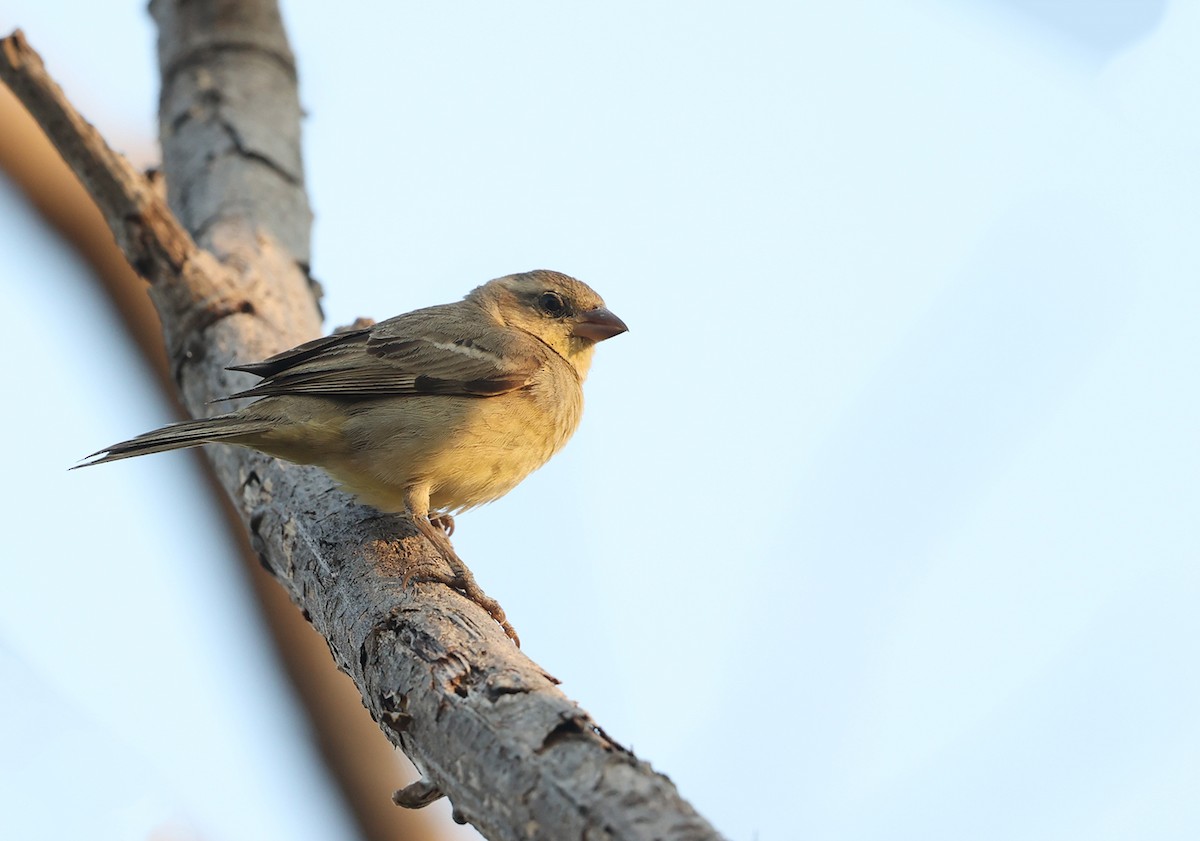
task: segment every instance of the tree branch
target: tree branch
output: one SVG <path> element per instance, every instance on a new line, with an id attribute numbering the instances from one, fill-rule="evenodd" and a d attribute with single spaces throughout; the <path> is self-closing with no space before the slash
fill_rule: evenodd
<path id="1" fill-rule="evenodd" d="M 456 812 L 490 838 L 714 839 L 719 837 L 664 778 L 615 742 L 553 685 L 555 680 L 513 646 L 483 610 L 447 587 L 429 584 L 402 585 L 402 575 L 414 564 L 439 564 L 440 558 L 407 520 L 360 505 L 339 490 L 324 473 L 237 448 L 212 447 L 208 453 L 263 562 L 326 640 L 339 666 L 350 675 L 386 736 L 409 755 L 427 779 L 397 795 L 403 805 L 420 806 L 444 792 L 452 798 Z M 294 72 L 278 13 L 272 3 L 155 1 L 151 8 L 162 29 L 160 60 L 164 73 L 161 125 L 173 213 L 153 185 L 129 166 L 72 107 L 18 31 L 0 42 L 0 75 L 31 112 L 93 196 L 131 264 L 147 279 L 164 324 L 174 376 L 192 413 L 211 413 L 209 402 L 244 385 L 245 375 L 224 371 L 230 362 L 260 359 L 318 334 L 319 314 L 305 270 L 309 217 L 300 166 Z"/>
<path id="2" fill-rule="evenodd" d="M 447 831 L 440 811 L 397 809 L 384 792 L 394 786 L 398 774 L 407 780 L 415 770 L 380 733 L 366 711 L 356 687 L 334 664 L 327 644 L 296 609 L 285 591 L 263 570 L 242 523 L 210 469 L 203 471 L 205 486 L 196 492 L 215 491 L 222 501 L 222 517 L 235 536 L 245 583 L 252 587 L 282 666 L 309 721 L 313 738 L 345 802 L 358 823 L 364 841 L 443 838 Z M 133 272 L 88 193 L 23 106 L 4 84 L 0 84 L 0 125 L 4 125 L 4 140 L 0 144 L 0 173 L 18 187 L 33 209 L 84 260 L 100 290 L 106 294 L 147 370 L 125 371 L 122 375 L 156 379 L 175 414 L 185 415 L 169 373 L 160 319 L 146 291 L 145 283 Z M 204 460 L 203 452 L 195 451 L 194 458 Z"/>

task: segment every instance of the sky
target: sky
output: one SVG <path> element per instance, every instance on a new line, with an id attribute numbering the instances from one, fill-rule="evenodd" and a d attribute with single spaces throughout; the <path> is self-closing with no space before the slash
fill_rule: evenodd
<path id="1" fill-rule="evenodd" d="M 283 5 L 300 72 L 307 179 L 314 210 L 313 271 L 324 286 L 328 327 L 457 299 L 486 279 L 538 267 L 569 272 L 595 286 L 631 331 L 598 347 L 583 425 L 567 449 L 502 501 L 459 518 L 454 544 L 520 632 L 524 647 L 607 731 L 661 771 L 729 839 L 1191 839 L 1200 835 L 1200 558 L 1196 367 L 1200 302 L 1200 8 L 1195 3 L 998 0 L 535 3 Z M 266 645 L 219 520 L 191 459 L 178 453 L 67 473 L 81 455 L 173 419 L 79 265 L 0 179 L 0 285 L 10 308 L 10 348 L 37 348 L 38 365 L 10 366 L 8 539 L 0 620 L 0 836 L 16 838 L 328 838 L 350 833 Z M 141 3 L 10 2 L 0 14 L 0 30 L 20 26 L 84 114 L 140 166 L 156 160 L 154 32 Z"/>

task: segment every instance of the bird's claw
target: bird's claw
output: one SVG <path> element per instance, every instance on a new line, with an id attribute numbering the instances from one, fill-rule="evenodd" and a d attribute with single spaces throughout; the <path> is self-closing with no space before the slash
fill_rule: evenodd
<path id="1" fill-rule="evenodd" d="M 465 596 L 486 611 L 492 619 L 500 625 L 506 634 L 519 648 L 520 640 L 514 628 L 507 620 L 505 612 L 497 600 L 487 595 L 478 585 L 472 577 L 457 575 L 445 583 Z"/>
<path id="2" fill-rule="evenodd" d="M 445 521 L 449 520 L 449 531 L 453 531 L 453 520 L 448 514 L 428 515 L 423 524 L 421 519 L 416 520 L 418 528 L 436 547 L 449 568 L 448 572 L 441 565 L 422 563 L 408 568 L 401 577 L 402 585 L 407 589 L 413 582 L 428 582 L 444 584 L 457 591 L 485 610 L 493 620 L 497 622 L 512 641 L 520 648 L 520 639 L 497 600 L 487 595 L 478 584 L 464 562 L 458 557 L 442 529 L 446 528 Z"/>
<path id="3" fill-rule="evenodd" d="M 443 531 L 448 538 L 453 535 L 455 528 L 455 522 L 453 516 L 448 513 L 431 513 L 428 518 L 430 523 L 435 527 Z"/>
<path id="4" fill-rule="evenodd" d="M 501 627 L 518 648 L 520 647 L 520 639 L 512 625 L 507 621 L 505 611 L 495 599 L 488 596 L 473 582 L 462 582 L 465 586 L 456 586 L 457 589 L 486 611 Z"/>

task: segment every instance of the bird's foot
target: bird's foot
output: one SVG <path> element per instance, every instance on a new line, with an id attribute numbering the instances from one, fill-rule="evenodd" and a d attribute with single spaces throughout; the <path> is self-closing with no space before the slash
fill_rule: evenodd
<path id="1" fill-rule="evenodd" d="M 464 565 L 461 570 L 465 575 L 457 574 L 450 586 L 457 590 L 481 607 L 501 626 L 505 634 L 520 648 L 520 639 L 511 624 L 507 621 L 505 612 L 496 599 L 487 595 L 477 583 L 471 573 Z"/>
<path id="2" fill-rule="evenodd" d="M 430 559 L 420 559 L 414 562 L 410 560 L 401 578 L 402 587 L 406 589 L 413 583 L 431 583 L 440 584 L 459 590 L 457 575 L 447 570 L 444 561 L 436 556 Z"/>
<path id="3" fill-rule="evenodd" d="M 429 522 L 436 528 L 440 529 L 445 532 L 446 536 L 449 537 L 453 535 L 455 528 L 455 521 L 452 515 L 448 513 L 431 513 L 429 516 Z"/>
<path id="4" fill-rule="evenodd" d="M 435 515 L 415 520 L 419 531 L 436 547 L 449 568 L 450 575 L 436 565 L 423 565 L 406 571 L 401 582 L 406 587 L 416 581 L 442 583 L 456 590 L 481 607 L 501 626 L 507 636 L 519 647 L 520 643 L 519 637 L 507 619 L 503 609 L 497 601 L 486 594 L 476 581 L 473 574 L 453 549 L 443 524 L 448 515 Z M 449 525 L 452 531 L 453 525 L 452 518 Z"/>

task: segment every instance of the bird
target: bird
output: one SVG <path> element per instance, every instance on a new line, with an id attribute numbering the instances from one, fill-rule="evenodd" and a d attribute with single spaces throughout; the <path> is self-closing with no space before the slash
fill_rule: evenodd
<path id="1" fill-rule="evenodd" d="M 454 529 L 454 515 L 501 498 L 558 452 L 578 428 L 583 408 L 583 386 L 596 344 L 629 329 L 588 284 L 556 271 L 536 270 L 501 277 L 480 285 L 457 302 L 419 309 L 379 322 L 313 340 L 259 362 L 229 366 L 262 378 L 256 385 L 224 399 L 258 398 L 242 408 L 208 418 L 173 423 L 90 454 L 77 467 L 93 466 L 136 456 L 214 443 L 244 446 L 296 463 L 318 465 L 350 493 L 383 512 L 407 514 L 445 560 L 451 575 L 431 578 L 455 588 L 484 608 L 518 646 L 520 641 L 499 604 L 483 592 L 448 540 Z"/>

